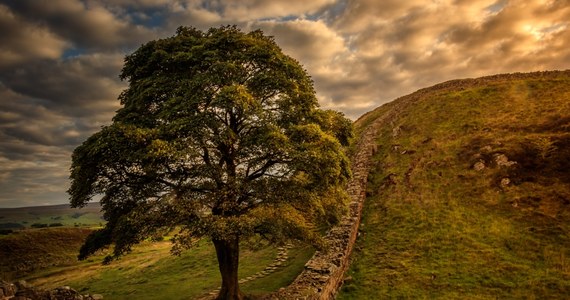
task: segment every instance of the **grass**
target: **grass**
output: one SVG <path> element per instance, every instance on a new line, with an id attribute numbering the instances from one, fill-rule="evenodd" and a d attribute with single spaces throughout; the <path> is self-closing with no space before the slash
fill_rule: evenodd
<path id="1" fill-rule="evenodd" d="M 371 113 L 356 123 L 360 126 L 369 124 L 376 118 L 389 115 L 377 138 L 378 149 L 370 175 L 360 235 L 348 275 L 353 278 L 342 287 L 339 299 L 375 299 L 398 298 L 425 299 L 564 299 L 570 293 L 570 158 L 570 77 L 567 72 L 541 76 L 526 76 L 477 84 L 430 90 L 394 102 Z M 473 167 L 479 161 L 486 167 L 478 172 Z M 506 166 L 499 158 L 503 156 L 514 165 Z"/>
<path id="2" fill-rule="evenodd" d="M 289 250 L 289 260 L 285 263 L 285 267 L 277 270 L 276 272 L 266 277 L 244 284 L 243 288 L 246 293 L 255 296 L 259 296 L 269 292 L 275 291 L 290 284 L 301 272 L 304 268 L 305 263 L 311 258 L 314 253 L 314 248 L 307 246 L 299 246 Z"/>
<path id="3" fill-rule="evenodd" d="M 0 278 L 7 280 L 13 280 L 55 265 L 60 266 L 66 266 L 75 264 L 77 255 L 80 247 L 86 237 L 91 231 L 90 229 L 76 228 L 47 228 L 45 229 L 33 229 L 18 231 L 13 234 L 5 236 L 0 236 Z"/>
<path id="4" fill-rule="evenodd" d="M 203 296 L 218 287 L 221 282 L 215 252 L 211 243 L 205 239 L 200 241 L 196 246 L 179 256 L 171 256 L 170 251 L 171 242 L 167 241 L 155 242 L 145 242 L 135 247 L 131 253 L 108 265 L 102 265 L 105 252 L 80 262 L 76 260 L 79 247 L 90 230 L 79 228 L 48 228 L 19 231 L 15 234 L 1 237 L 0 244 L 0 270 L 7 271 L 2 273 L 2 279 L 16 280 L 24 279 L 39 287 L 50 289 L 67 284 L 82 293 L 101 294 L 107 299 L 190 299 Z M 289 259 L 285 262 L 283 267 L 265 277 L 250 281 L 241 285 L 243 291 L 250 296 L 260 296 L 288 285 L 299 274 L 314 251 L 311 247 L 299 245 L 289 250 Z M 239 278 L 244 278 L 259 272 L 272 263 L 278 252 L 275 246 L 266 245 L 257 250 L 251 250 L 243 245 L 240 255 L 240 263 Z M 28 269 L 13 270 L 21 263 L 25 263 Z"/>
<path id="5" fill-rule="evenodd" d="M 27 227 L 35 223 L 51 224 L 56 222 L 63 223 L 65 227 L 17 230 L 8 235 L 0 235 L 0 279 L 13 281 L 24 279 L 39 287 L 49 289 L 65 285 L 71 286 L 82 293 L 101 294 L 107 299 L 157 299 L 158 295 L 163 299 L 190 299 L 206 295 L 220 285 L 221 281 L 214 249 L 210 241 L 202 240 L 196 246 L 179 256 L 171 256 L 170 251 L 171 243 L 167 240 L 159 242 L 145 242 L 135 247 L 131 253 L 108 265 L 102 265 L 105 252 L 80 262 L 76 258 L 80 247 L 88 234 L 102 221 L 98 205 L 92 204 L 80 210 L 70 208 L 66 205 L 9 209 L 0 209 L 0 222 L 21 224 Z M 244 292 L 252 297 L 261 296 L 288 285 L 303 269 L 306 262 L 315 251 L 311 247 L 299 245 L 289 250 L 289 259 L 276 271 L 264 277 L 240 285 Z M 239 278 L 245 278 L 263 270 L 272 263 L 277 254 L 277 249 L 267 244 L 254 252 L 244 245 L 240 254 Z"/>

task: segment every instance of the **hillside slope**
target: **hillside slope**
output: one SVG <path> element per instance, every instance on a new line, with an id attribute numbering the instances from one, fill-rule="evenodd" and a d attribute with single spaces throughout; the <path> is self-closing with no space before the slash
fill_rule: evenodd
<path id="1" fill-rule="evenodd" d="M 6 236 L 0 236 L 0 279 L 7 280 L 11 280 L 20 279 L 26 275 L 44 269 L 55 266 L 63 266 L 72 265 L 77 262 L 77 254 L 86 237 L 93 231 L 91 229 L 81 228 L 52 228 L 50 229 L 25 230 Z"/>
<path id="2" fill-rule="evenodd" d="M 564 298 L 570 291 L 570 71 L 511 74 L 451 81 L 421 90 L 382 106 L 360 118 L 356 123 L 358 132 L 375 122 L 381 122 L 374 163 L 370 174 L 360 236 L 353 254 L 353 262 L 339 299 L 429 298 L 433 299 Z"/>

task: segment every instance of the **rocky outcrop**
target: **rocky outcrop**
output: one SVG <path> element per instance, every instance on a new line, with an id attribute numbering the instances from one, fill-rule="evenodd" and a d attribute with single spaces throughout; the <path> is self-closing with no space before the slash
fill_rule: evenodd
<path id="1" fill-rule="evenodd" d="M 0 280 L 0 300 L 78 300 L 99 300 L 103 299 L 103 296 L 98 294 L 90 295 L 83 295 L 68 286 L 64 286 L 49 290 L 40 289 L 32 286 L 24 281 L 19 281 L 15 283 L 11 283 Z"/>

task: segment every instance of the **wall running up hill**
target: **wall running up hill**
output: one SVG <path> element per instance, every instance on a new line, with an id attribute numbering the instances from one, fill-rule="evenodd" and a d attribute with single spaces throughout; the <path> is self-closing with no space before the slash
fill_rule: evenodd
<path id="1" fill-rule="evenodd" d="M 305 265 L 304 271 L 296 278 L 292 284 L 265 298 L 268 299 L 334 299 L 337 291 L 343 282 L 345 273 L 349 265 L 349 260 L 358 232 L 363 204 L 366 194 L 366 187 L 371 158 L 376 150 L 374 140 L 377 135 L 379 127 L 383 120 L 376 120 L 363 131 L 352 157 L 352 166 L 353 178 L 348 184 L 347 190 L 350 197 L 349 214 L 342 219 L 339 225 L 332 228 L 327 234 L 325 238 L 328 247 L 326 252 L 317 251 L 314 255 Z"/>
<path id="2" fill-rule="evenodd" d="M 266 299 L 334 299 L 337 291 L 343 282 L 345 272 L 349 265 L 349 260 L 358 232 L 363 204 L 366 194 L 366 186 L 372 155 L 377 151 L 375 143 L 380 127 L 388 124 L 415 102 L 420 100 L 427 94 L 449 90 L 460 90 L 471 87 L 480 86 L 485 84 L 530 78 L 546 78 L 569 72 L 549 71 L 547 72 L 502 74 L 473 79 L 453 80 L 430 87 L 400 98 L 378 109 L 385 109 L 385 113 L 375 114 L 376 110 L 362 116 L 356 123 L 360 126 L 365 128 L 361 136 L 352 160 L 353 180 L 348 184 L 348 189 L 351 199 L 349 215 L 343 219 L 339 225 L 331 230 L 326 237 L 329 247 L 329 252 L 318 252 L 306 263 L 304 271 L 298 276 L 292 284 L 271 295 Z"/>

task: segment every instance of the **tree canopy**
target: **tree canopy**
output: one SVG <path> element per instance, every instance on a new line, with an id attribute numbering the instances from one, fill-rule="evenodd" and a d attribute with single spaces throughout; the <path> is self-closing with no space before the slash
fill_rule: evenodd
<path id="1" fill-rule="evenodd" d="M 319 109 L 311 78 L 297 61 L 284 54 L 271 37 L 258 30 L 246 33 L 233 26 L 226 26 L 203 31 L 181 26 L 174 36 L 148 42 L 126 57 L 120 77 L 130 85 L 119 97 L 122 106 L 117 112 L 111 124 L 104 127 L 75 149 L 72 157 L 70 194 L 72 206 L 80 208 L 99 194 L 106 221 L 105 227 L 93 233 L 80 251 L 80 258 L 84 258 L 101 248 L 113 244 L 112 259 L 130 251 L 131 246 L 151 237 L 160 236 L 177 228 L 172 251 L 178 252 L 190 247 L 200 237 L 209 237 L 216 247 L 223 281 L 221 298 L 239 297 L 230 293 L 225 272 L 237 272 L 237 253 L 240 240 L 256 237 L 279 243 L 291 238 L 317 244 L 320 239 L 313 226 L 320 221 L 335 222 L 344 211 L 346 196 L 343 186 L 350 175 L 348 160 L 343 150 L 352 137 L 352 124 L 341 113 Z M 235 270 L 222 267 L 235 262 Z"/>

